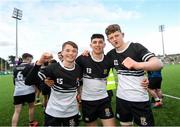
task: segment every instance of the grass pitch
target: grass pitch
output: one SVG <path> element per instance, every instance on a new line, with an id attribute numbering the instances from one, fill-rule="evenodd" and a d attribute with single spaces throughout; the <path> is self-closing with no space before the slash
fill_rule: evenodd
<path id="1" fill-rule="evenodd" d="M 11 126 L 11 121 L 14 110 L 13 99 L 13 89 L 14 87 L 12 79 L 12 75 L 0 75 L 0 126 Z M 164 99 L 164 104 L 162 108 L 153 109 L 154 116 L 155 120 L 155 125 L 158 126 L 180 126 L 180 100 L 171 98 L 165 96 Z M 163 93 L 174 96 L 180 98 L 180 64 L 178 65 L 165 65 L 165 66 L 162 72 L 163 77 L 162 88 Z M 28 112 L 27 103 L 23 108 L 21 113 L 20 116 L 18 125 L 21 126 L 28 126 Z M 35 119 L 40 123 L 38 124 L 43 125 L 43 121 L 44 117 L 43 113 L 43 109 L 41 105 L 37 106 L 36 105 L 35 114 Z M 113 101 L 113 105 L 115 108 L 115 97 L 114 95 Z M 81 121 L 81 125 L 84 125 L 83 121 L 82 123 Z M 118 122 L 117 120 L 117 125 L 119 125 Z"/>

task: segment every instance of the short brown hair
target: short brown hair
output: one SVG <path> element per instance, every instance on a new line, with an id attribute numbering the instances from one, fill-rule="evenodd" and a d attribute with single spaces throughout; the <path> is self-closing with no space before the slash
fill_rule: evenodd
<path id="1" fill-rule="evenodd" d="M 24 53 L 22 56 L 22 58 L 23 60 L 29 57 L 32 58 L 33 58 L 33 55 L 32 55 L 28 53 Z"/>
<path id="2" fill-rule="evenodd" d="M 121 32 L 121 29 L 119 25 L 117 24 L 113 24 L 109 25 L 105 30 L 105 33 L 107 36 L 111 34 L 112 33 L 116 32 L 117 31 Z"/>
<path id="3" fill-rule="evenodd" d="M 69 41 L 65 42 L 62 46 L 62 51 L 66 45 L 71 45 L 72 47 L 77 49 L 78 51 L 78 47 L 77 44 L 71 41 Z"/>

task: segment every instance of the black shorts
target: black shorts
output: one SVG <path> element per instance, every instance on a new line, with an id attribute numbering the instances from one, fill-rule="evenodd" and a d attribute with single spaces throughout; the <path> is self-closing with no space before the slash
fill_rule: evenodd
<path id="1" fill-rule="evenodd" d="M 149 78 L 149 86 L 147 86 L 151 89 L 160 89 L 161 87 L 162 78 L 160 77 L 152 77 L 154 78 Z"/>
<path id="2" fill-rule="evenodd" d="M 132 121 L 136 123 L 137 125 L 142 126 L 154 126 L 154 121 L 153 114 L 151 108 L 150 102 L 149 101 L 145 102 L 132 102 L 121 99 L 116 97 L 116 118 L 121 122 L 132 122 Z"/>
<path id="3" fill-rule="evenodd" d="M 82 114 L 84 122 L 88 123 L 91 122 L 95 121 L 97 118 L 104 119 L 109 119 L 114 117 L 113 111 L 111 105 L 111 103 L 108 97 L 100 100 L 92 101 L 88 101 L 82 100 Z"/>
<path id="4" fill-rule="evenodd" d="M 52 116 L 45 113 L 45 121 L 44 126 L 70 126 L 68 127 L 72 126 L 70 127 L 77 126 L 79 125 L 78 114 L 74 116 L 65 118 L 57 118 Z"/>
<path id="5" fill-rule="evenodd" d="M 14 103 L 12 104 L 16 105 L 26 103 L 24 102 L 31 103 L 35 101 L 35 93 L 32 93 L 31 94 L 16 96 L 14 96 Z"/>

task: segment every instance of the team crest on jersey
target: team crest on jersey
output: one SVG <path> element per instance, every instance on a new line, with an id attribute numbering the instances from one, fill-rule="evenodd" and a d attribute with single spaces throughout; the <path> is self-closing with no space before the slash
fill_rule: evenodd
<path id="1" fill-rule="evenodd" d="M 108 72 L 107 68 L 106 70 L 105 68 L 103 74 L 107 74 Z"/>
<path id="2" fill-rule="evenodd" d="M 144 117 L 140 117 L 141 125 L 147 125 L 146 118 Z"/>
<path id="3" fill-rule="evenodd" d="M 111 109 L 107 108 L 105 110 L 105 116 L 110 116 L 111 114 L 110 110 Z"/>
<path id="4" fill-rule="evenodd" d="M 114 60 L 114 65 L 119 65 L 118 62 L 118 60 Z"/>

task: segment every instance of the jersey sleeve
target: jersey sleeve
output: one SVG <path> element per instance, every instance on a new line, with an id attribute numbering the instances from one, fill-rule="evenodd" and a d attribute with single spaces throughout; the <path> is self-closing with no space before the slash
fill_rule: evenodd
<path id="1" fill-rule="evenodd" d="M 114 60 L 113 53 L 116 51 L 113 49 L 107 53 L 106 56 L 108 60 L 111 67 L 112 68 L 114 68 L 114 61 L 113 63 Z"/>
<path id="2" fill-rule="evenodd" d="M 108 62 L 109 68 L 114 68 L 114 66 L 113 59 L 108 55 L 106 55 L 107 60 Z"/>
<path id="3" fill-rule="evenodd" d="M 52 69 L 52 65 L 49 65 L 44 68 L 39 70 L 41 71 L 38 72 L 38 77 L 39 77 L 41 81 L 43 81 L 48 77 L 50 77 L 51 79 L 52 75 L 52 71 L 50 71 L 54 69 Z"/>
<path id="4" fill-rule="evenodd" d="M 81 68 L 83 66 L 81 60 L 82 62 L 82 55 L 81 55 L 77 57 L 76 62 Z"/>
<path id="5" fill-rule="evenodd" d="M 25 82 L 26 85 L 30 85 L 39 84 L 38 72 L 39 72 L 41 66 L 35 65 L 29 72 L 26 77 Z"/>
<path id="6" fill-rule="evenodd" d="M 138 55 L 141 59 L 141 60 L 145 62 L 149 60 L 151 58 L 155 56 L 155 54 L 150 52 L 148 49 L 139 43 L 134 43 L 134 48 L 136 51 Z"/>

